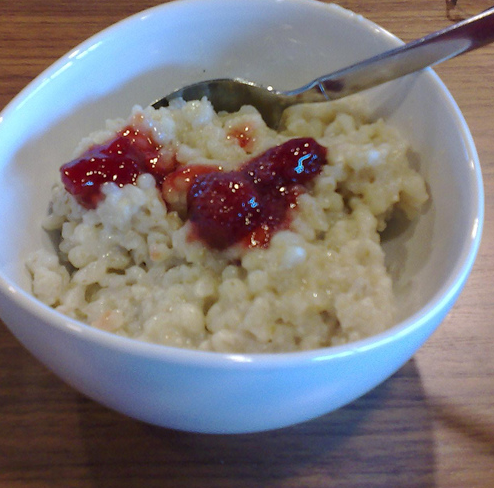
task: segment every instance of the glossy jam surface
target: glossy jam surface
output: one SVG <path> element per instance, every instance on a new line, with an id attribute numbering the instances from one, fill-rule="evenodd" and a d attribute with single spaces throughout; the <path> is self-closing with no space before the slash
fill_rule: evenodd
<path id="1" fill-rule="evenodd" d="M 224 249 L 238 242 L 262 224 L 264 209 L 264 203 L 254 184 L 242 172 L 235 171 L 231 172 L 214 172 L 199 176 L 192 185 L 187 195 L 187 203 L 189 214 L 189 219 L 193 225 L 195 237 L 199 238 L 209 246 L 216 249 Z"/>
<path id="2" fill-rule="evenodd" d="M 305 187 L 321 170 L 322 165 L 326 163 L 326 149 L 311 138 L 300 138 L 290 140 L 269 150 L 247 162 L 236 171 L 226 172 L 217 171 L 197 176 L 188 191 L 187 198 L 188 216 L 194 228 L 195 236 L 213 248 L 221 250 L 238 243 L 253 247 L 264 247 L 268 245 L 273 233 L 289 225 L 289 209 L 295 207 L 297 195 L 305 191 Z"/>
<path id="3" fill-rule="evenodd" d="M 62 166 L 60 171 L 65 188 L 87 209 L 95 208 L 103 196 L 100 186 L 110 181 L 121 187 L 127 184 L 135 184 L 140 173 L 149 173 L 153 175 L 167 205 L 183 196 L 184 211 L 192 226 L 191 238 L 200 240 L 211 248 L 222 250 L 239 243 L 251 247 L 266 247 L 275 232 L 289 226 L 289 210 L 295 207 L 297 196 L 307 190 L 305 185 L 321 172 L 322 165 L 326 163 L 326 149 L 311 138 L 292 139 L 263 153 L 248 161 L 235 171 L 225 172 L 213 167 L 192 166 L 177 169 L 175 157 L 164 158 L 160 147 L 151 138 L 131 127 L 127 127 L 108 143 L 92 147 L 79 158 Z"/>
<path id="4" fill-rule="evenodd" d="M 89 209 L 95 208 L 102 197 L 101 186 L 107 182 L 112 182 L 121 187 L 127 184 L 135 184 L 139 175 L 143 173 L 152 173 L 159 184 L 163 180 L 166 174 L 172 169 L 173 163 L 163 161 L 160 152 L 161 146 L 157 145 L 152 139 L 133 127 L 127 127 L 118 133 L 117 137 L 105 144 L 93 146 L 79 158 L 65 164 L 61 168 L 61 178 L 66 190 L 74 196 L 80 204 Z"/>

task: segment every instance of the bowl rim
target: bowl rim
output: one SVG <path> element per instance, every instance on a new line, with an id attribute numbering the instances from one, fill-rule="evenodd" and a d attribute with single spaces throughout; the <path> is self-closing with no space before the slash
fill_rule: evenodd
<path id="1" fill-rule="evenodd" d="M 196 350 L 146 342 L 105 331 L 66 316 L 40 301 L 0 272 L 0 294 L 31 315 L 39 317 L 46 326 L 60 329 L 66 333 L 78 336 L 80 340 L 96 343 L 103 347 L 124 351 L 128 354 L 196 366 L 204 366 L 218 368 L 235 366 L 240 367 L 291 366 L 318 361 L 328 361 L 374 349 L 399 339 L 422 327 L 443 311 L 447 311 L 463 287 L 473 266 L 480 244 L 484 219 L 484 194 L 481 170 L 477 152 L 471 133 L 459 108 L 446 86 L 431 68 L 427 68 L 421 75 L 430 79 L 439 89 L 445 103 L 449 105 L 462 135 L 477 191 L 473 196 L 470 215 L 472 224 L 467 233 L 469 237 L 462 244 L 460 256 L 454 267 L 449 271 L 448 278 L 420 310 L 381 333 L 353 342 L 341 345 L 302 351 L 267 353 L 227 353 Z M 0 113 L 0 123 L 38 88 L 40 84 L 70 58 L 77 51 L 84 50 L 121 29 L 154 15 L 160 15 L 170 9 L 187 7 L 196 4 L 208 4 L 211 0 L 176 0 L 135 13 L 109 26 L 90 37 L 75 47 L 44 70 L 8 103 Z M 368 30 L 385 37 L 397 45 L 404 43 L 390 32 L 359 14 L 332 3 L 324 3 L 314 0 L 272 0 L 272 3 L 288 3 L 305 8 L 320 8 L 353 22 L 357 21 Z M 227 4 L 233 5 L 233 0 L 221 0 Z M 255 0 L 265 4 L 266 0 Z"/>

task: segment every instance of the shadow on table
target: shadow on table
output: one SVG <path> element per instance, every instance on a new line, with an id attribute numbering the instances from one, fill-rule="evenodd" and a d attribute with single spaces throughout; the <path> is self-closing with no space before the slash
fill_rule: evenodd
<path id="1" fill-rule="evenodd" d="M 231 436 L 190 434 L 155 427 L 137 422 L 110 411 L 80 396 L 80 434 L 84 443 L 93 486 L 106 488 L 114 486 L 139 487 L 147 486 L 200 488 L 215 487 L 324 487 L 328 486 L 401 487 L 425 488 L 434 486 L 434 451 L 431 413 L 424 395 L 418 370 L 413 360 L 382 385 L 350 405 L 318 419 L 292 427 L 264 433 Z"/>

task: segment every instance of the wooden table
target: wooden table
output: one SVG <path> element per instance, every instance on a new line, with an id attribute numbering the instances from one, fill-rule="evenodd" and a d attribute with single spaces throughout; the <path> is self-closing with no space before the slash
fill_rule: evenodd
<path id="1" fill-rule="evenodd" d="M 175 432 L 142 424 L 106 409 L 72 390 L 29 355 L 0 322 L 0 488 L 41 487 L 250 487 L 440 487 L 449 488 L 494 487 L 494 297 L 494 44 L 436 68 L 462 109 L 477 145 L 485 179 L 486 216 L 483 240 L 474 270 L 456 306 L 429 342 L 403 368 L 382 385 L 346 408 L 305 424 L 273 432 L 236 436 L 205 436 Z M 135 12 L 158 4 L 159 0 L 43 0 L 0 0 L 0 108 L 46 67 L 90 35 Z M 340 4 L 362 14 L 407 41 L 451 24 L 452 20 L 490 7 L 492 0 L 462 1 L 448 15 L 445 0 L 341 0 Z"/>

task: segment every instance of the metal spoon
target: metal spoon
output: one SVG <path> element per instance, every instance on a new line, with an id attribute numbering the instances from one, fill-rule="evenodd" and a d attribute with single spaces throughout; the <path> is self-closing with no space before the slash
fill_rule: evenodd
<path id="1" fill-rule="evenodd" d="M 281 91 L 241 79 L 217 79 L 196 83 L 177 90 L 152 105 L 156 108 L 167 106 L 171 100 L 180 97 L 187 101 L 200 99 L 205 96 L 210 100 L 216 111 L 236 112 L 242 105 L 252 105 L 258 109 L 267 125 L 275 129 L 278 127 L 284 109 L 294 104 L 310 102 L 319 102 L 341 98 L 439 63 L 483 46 L 494 41 L 494 6 L 482 13 L 404 45 L 314 80 L 300 88 L 289 91 Z"/>

